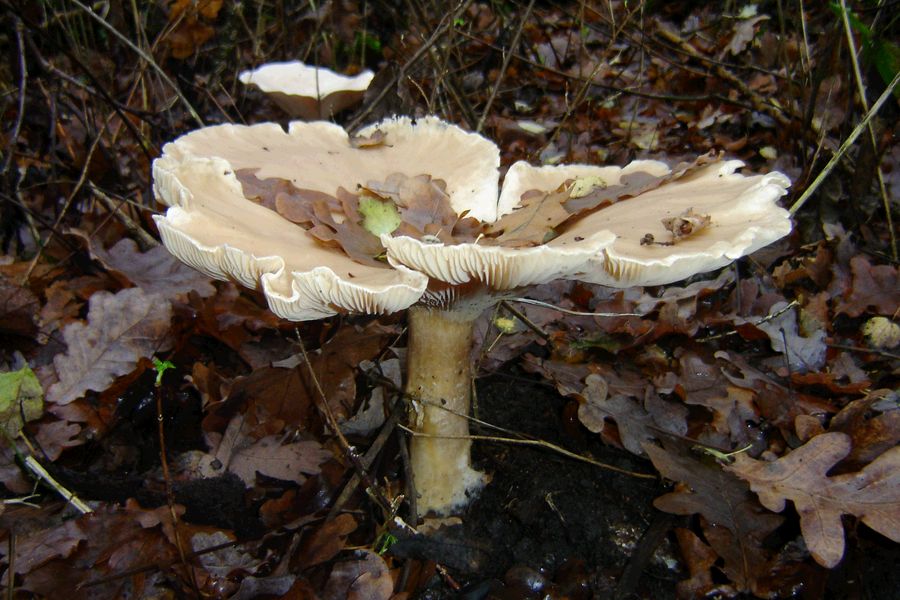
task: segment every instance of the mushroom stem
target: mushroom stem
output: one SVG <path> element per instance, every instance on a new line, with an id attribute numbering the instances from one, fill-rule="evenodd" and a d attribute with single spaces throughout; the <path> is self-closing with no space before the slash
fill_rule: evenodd
<path id="1" fill-rule="evenodd" d="M 410 453 L 415 486 L 418 496 L 417 505 L 420 513 L 446 514 L 464 505 L 486 482 L 485 475 L 471 468 L 470 459 L 471 440 L 464 437 L 469 435 L 468 419 L 471 393 L 471 365 L 470 354 L 476 311 L 441 310 L 414 307 L 409 310 L 408 378 L 406 390 L 412 399 L 410 422 L 417 435 L 412 438 Z"/>

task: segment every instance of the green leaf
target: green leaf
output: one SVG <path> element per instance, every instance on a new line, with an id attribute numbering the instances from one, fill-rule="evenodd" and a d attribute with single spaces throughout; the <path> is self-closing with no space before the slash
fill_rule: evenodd
<path id="1" fill-rule="evenodd" d="M 41 385 L 32 370 L 27 365 L 19 370 L 0 374 L 0 425 L 10 440 L 15 438 L 26 422 L 39 418 L 43 413 L 43 399 L 44 395 Z"/>
<path id="2" fill-rule="evenodd" d="M 152 357 L 152 361 L 154 369 L 157 373 L 155 381 L 155 387 L 160 387 L 163 375 L 169 369 L 174 369 L 174 364 L 168 360 L 162 361 L 155 357 Z"/>
<path id="3" fill-rule="evenodd" d="M 363 217 L 362 225 L 364 229 L 376 236 L 392 232 L 400 226 L 401 222 L 401 217 L 397 208 L 393 202 L 381 200 L 372 196 L 362 194 L 359 198 L 359 212 Z"/>

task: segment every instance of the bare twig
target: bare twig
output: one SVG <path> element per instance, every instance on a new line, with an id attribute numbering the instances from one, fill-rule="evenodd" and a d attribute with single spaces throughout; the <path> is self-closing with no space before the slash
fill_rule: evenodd
<path id="1" fill-rule="evenodd" d="M 162 401 L 162 392 L 160 381 L 163 370 L 159 370 L 154 390 L 156 403 L 158 430 L 158 436 L 160 447 L 160 458 L 164 482 L 166 499 L 172 523 L 175 545 L 182 564 L 197 598 L 202 598 L 192 566 L 188 562 L 184 546 L 180 533 L 180 521 L 175 506 L 175 497 L 168 463 L 165 436 L 165 420 Z"/>
<path id="2" fill-rule="evenodd" d="M 447 439 L 464 439 L 530 446 L 548 449 L 567 457 L 576 460 L 601 468 L 640 479 L 657 479 L 657 475 L 634 472 L 621 468 L 572 452 L 554 444 L 543 440 L 512 438 L 493 436 L 477 435 L 449 436 L 417 432 L 403 425 L 397 426 L 415 437 L 421 437 Z M 431 406 L 440 406 L 435 403 Z"/>
<path id="3" fill-rule="evenodd" d="M 361 462 L 366 469 L 370 467 L 380 452 L 401 418 L 405 413 L 403 402 L 396 402 L 392 408 L 390 414 L 375 439 L 362 457 Z M 337 515 L 356 490 L 361 480 L 359 473 L 354 473 L 341 492 L 329 511 L 326 520 L 331 520 Z"/>
<path id="4" fill-rule="evenodd" d="M 93 509 L 80 499 L 72 492 L 59 483 L 33 456 L 29 455 L 24 458 L 23 463 L 28 470 L 59 494 L 65 500 L 78 511 L 83 514 L 92 513 Z"/>
<path id="5" fill-rule="evenodd" d="M 857 56 L 857 51 L 852 32 L 845 0 L 840 0 L 842 20 L 852 65 L 860 103 L 865 111 L 869 111 L 869 106 Z M 894 261 L 898 261 L 898 249 L 892 219 L 892 213 L 889 199 L 885 184 L 882 170 L 880 165 L 876 165 L 876 175 L 884 208 L 891 247 L 891 256 Z M 870 121 L 867 126 L 869 138 L 873 150 L 877 155 L 878 147 L 874 130 Z"/>
<path id="6" fill-rule="evenodd" d="M 122 210 L 122 205 L 128 203 L 127 199 L 122 199 L 117 202 L 89 180 L 88 185 L 91 191 L 104 205 L 122 224 L 136 238 L 141 249 L 145 251 L 159 245 L 159 242 L 138 224 Z"/>
<path id="7" fill-rule="evenodd" d="M 828 176 L 849 149 L 866 128 L 872 119 L 886 102 L 891 98 L 900 81 L 900 72 L 897 72 L 888 86 L 847 138 L 841 145 L 815 179 L 789 209 L 791 215 L 796 214 L 803 206 L 812 194 L 816 192 L 819 187 Z"/>
<path id="8" fill-rule="evenodd" d="M 19 60 L 20 80 L 18 96 L 18 102 L 16 119 L 11 133 L 8 139 L 7 150 L 6 156 L 0 173 L 0 177 L 4 176 L 11 165 L 15 153 L 15 149 L 19 136 L 24 118 L 28 75 L 27 65 L 25 57 L 25 48 L 23 30 L 23 22 L 17 17 L 13 17 L 15 26 L 15 31 Z"/>
<path id="9" fill-rule="evenodd" d="M 508 298 L 506 302 L 514 302 L 533 305 L 554 310 L 558 312 L 575 316 L 589 316 L 609 318 L 618 317 L 625 317 L 629 316 L 642 317 L 646 315 L 639 313 L 618 313 L 592 312 L 576 311 L 564 308 L 545 302 L 528 298 L 518 297 L 513 298 Z"/>
<path id="10" fill-rule="evenodd" d="M 517 47 L 526 23 L 530 17 L 536 0 L 530 0 L 516 30 L 508 50 L 504 52 L 503 61 L 495 83 L 476 126 L 475 132 L 480 133 L 489 114 L 492 106 L 498 94 L 509 65 Z"/>
<path id="11" fill-rule="evenodd" d="M 391 512 L 391 502 L 385 495 L 383 491 L 372 478 L 357 452 L 349 443 L 339 426 L 327 398 L 310 361 L 301 337 L 298 330 L 296 338 L 313 384 L 319 396 L 321 409 L 329 428 L 335 436 L 344 454 L 353 465 L 357 473 L 363 481 L 366 487 L 366 491 L 370 496 L 382 509 L 388 516 Z"/>
<path id="12" fill-rule="evenodd" d="M 27 282 L 38 263 L 45 249 L 52 239 L 75 197 L 80 191 L 86 181 L 89 168 L 95 152 L 98 147 L 103 134 L 115 113 L 111 113 L 106 119 L 97 134 L 86 154 L 79 178 L 75 185 L 67 197 L 65 202 L 48 234 L 47 239 L 43 242 L 39 244 L 38 250 L 35 254 L 22 278 L 23 284 Z"/>
<path id="13" fill-rule="evenodd" d="M 534 323 L 523 313 L 510 304 L 506 299 L 500 302 L 501 306 L 512 314 L 536 334 L 544 340 L 549 340 L 551 336 Z"/>
<path id="14" fill-rule="evenodd" d="M 204 123 L 198 113 L 183 94 L 178 86 L 155 61 L 154 59 L 111 25 L 105 20 L 94 12 L 91 8 L 85 5 L 78 0 L 70 0 L 127 46 L 149 64 L 158 74 L 173 90 L 180 100 L 185 106 L 189 113 L 199 126 L 204 126 Z"/>
<path id="15" fill-rule="evenodd" d="M 413 56 L 402 65 L 397 74 L 389 84 L 382 88 L 377 96 L 347 125 L 346 130 L 354 132 L 359 126 L 383 100 L 391 90 L 395 89 L 398 82 L 406 76 L 407 72 L 447 31 L 451 27 L 458 16 L 464 12 L 474 0 L 464 0 L 453 11 L 446 15 L 441 23 L 427 41 L 417 49 Z"/>
<path id="16" fill-rule="evenodd" d="M 753 323 L 754 327 L 769 322 L 787 312 L 795 307 L 799 306 L 799 302 L 796 300 L 792 300 L 792 301 L 777 311 L 769 314 Z M 732 330 L 726 332 L 696 339 L 697 342 L 706 342 L 738 334 L 737 330 Z"/>

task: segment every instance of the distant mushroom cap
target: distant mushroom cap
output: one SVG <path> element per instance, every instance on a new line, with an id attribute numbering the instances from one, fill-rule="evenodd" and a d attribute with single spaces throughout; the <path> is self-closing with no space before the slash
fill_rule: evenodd
<path id="1" fill-rule="evenodd" d="M 326 118 L 361 101 L 374 76 L 372 71 L 366 70 L 353 77 L 344 76 L 326 68 L 309 66 L 299 61 L 267 63 L 253 70 L 241 72 L 238 77 L 242 83 L 255 86 L 274 100 L 284 110 L 292 116 L 309 120 Z"/>

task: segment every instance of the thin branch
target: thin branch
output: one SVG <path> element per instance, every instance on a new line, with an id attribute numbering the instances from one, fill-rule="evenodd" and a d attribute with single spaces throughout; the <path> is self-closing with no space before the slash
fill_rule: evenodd
<path id="1" fill-rule="evenodd" d="M 646 315 L 639 313 L 618 313 L 590 312 L 576 311 L 560 307 L 552 304 L 537 300 L 519 297 L 509 298 L 506 301 L 533 305 L 554 310 L 566 314 L 577 316 L 614 317 L 625 317 L 629 316 L 642 317 Z"/>
<path id="2" fill-rule="evenodd" d="M 127 46 L 144 60 L 148 62 L 158 74 L 173 90 L 190 114 L 200 127 L 204 127 L 204 123 L 198 113 L 182 93 L 179 87 L 152 58 L 143 50 L 137 46 L 101 17 L 94 12 L 91 8 L 85 5 L 78 0 L 70 0 Z"/>
<path id="3" fill-rule="evenodd" d="M 869 107 L 859 65 L 856 48 L 852 32 L 845 0 L 840 0 L 842 20 L 853 69 L 854 77 L 860 102 L 864 110 L 868 111 Z M 883 203 L 890 240 L 892 257 L 895 263 L 898 259 L 898 252 L 896 238 L 892 220 L 892 213 L 881 166 L 876 164 L 876 174 Z M 873 151 L 877 154 L 878 146 L 874 130 L 870 122 L 867 127 Z"/>
<path id="4" fill-rule="evenodd" d="M 19 58 L 20 81 L 18 99 L 18 103 L 16 119 L 11 133 L 8 139 L 7 154 L 0 172 L 0 178 L 8 171 L 15 154 L 15 147 L 19 137 L 24 118 L 28 73 L 25 55 L 25 48 L 23 30 L 24 27 L 22 22 L 19 18 L 14 16 L 16 41 L 18 50 Z"/>
<path id="5" fill-rule="evenodd" d="M 382 509 L 387 516 L 391 511 L 391 502 L 386 496 L 381 488 L 372 478 L 357 452 L 349 443 L 339 426 L 327 398 L 310 361 L 301 336 L 297 330 L 296 338 L 313 384 L 321 401 L 321 408 L 329 428 L 335 436 L 344 454 L 353 465 L 357 473 L 365 483 L 366 491 L 370 496 Z"/>
<path id="6" fill-rule="evenodd" d="M 379 93 L 357 117 L 347 125 L 346 129 L 351 132 L 355 131 L 359 126 L 385 98 L 390 90 L 395 89 L 397 84 L 407 73 L 411 66 L 417 62 L 446 32 L 453 24 L 456 18 L 465 11 L 474 0 L 464 0 L 456 9 L 447 15 L 428 40 L 416 50 L 412 57 L 404 63 L 390 83 L 382 88 Z"/>
<path id="7" fill-rule="evenodd" d="M 498 94 L 502 83 L 516 48 L 517 47 L 526 23 L 530 17 L 536 0 L 530 0 L 525 12 L 520 21 L 509 47 L 508 51 L 504 53 L 502 65 L 490 95 L 486 103 L 474 131 L 479 134 L 482 131 L 485 121 Z"/>
<path id="8" fill-rule="evenodd" d="M 448 439 L 464 439 L 530 446 L 548 449 L 569 458 L 608 470 L 640 479 L 658 479 L 657 475 L 634 472 L 618 467 L 572 452 L 554 444 L 541 440 L 512 438 L 478 435 L 471 435 L 449 436 L 418 432 L 398 423 L 399 428 L 416 437 Z"/>
<path id="9" fill-rule="evenodd" d="M 30 455 L 24 458 L 24 464 L 29 471 L 45 483 L 82 514 L 92 513 L 93 509 L 80 499 L 72 492 L 66 488 L 55 479 L 44 468 L 33 456 Z"/>
<path id="10" fill-rule="evenodd" d="M 898 72 L 875 103 L 835 153 L 826 165 L 815 179 L 789 209 L 791 215 L 796 214 L 803 206 L 812 194 L 816 192 L 819 187 L 854 143 L 888 99 L 891 98 L 900 81 L 900 72 Z"/>

